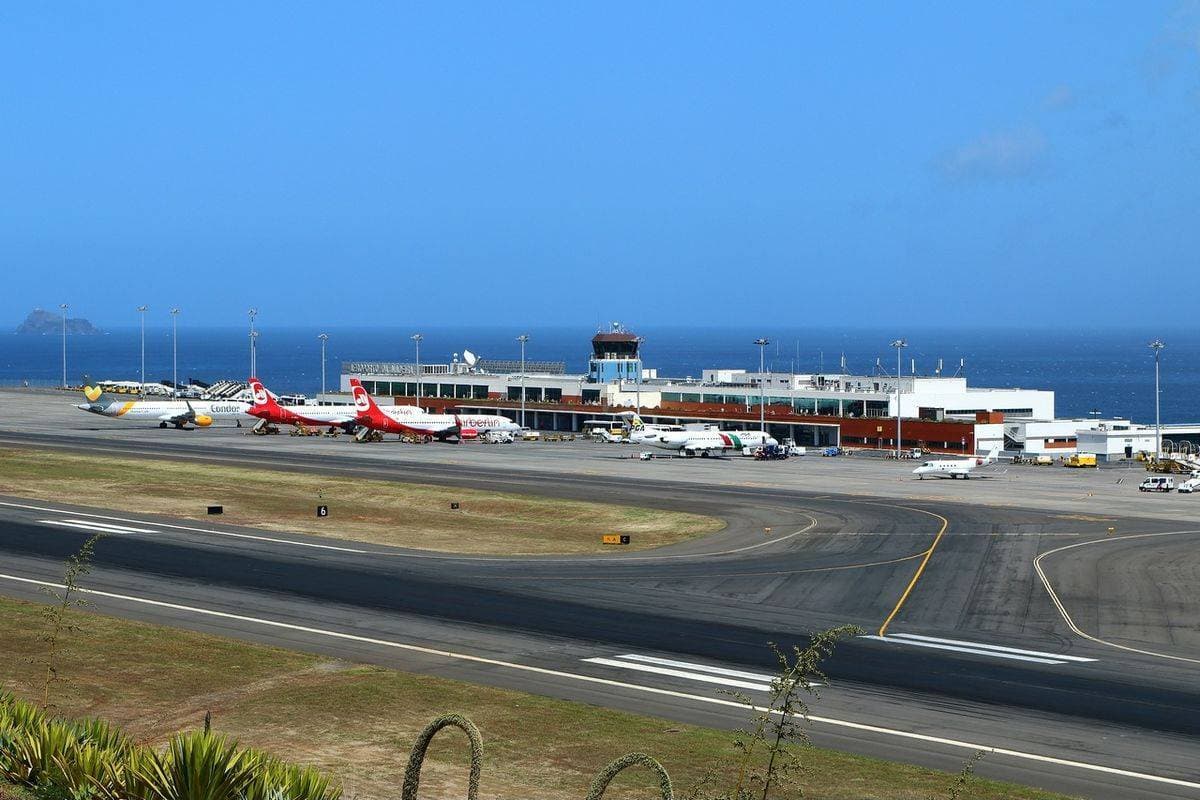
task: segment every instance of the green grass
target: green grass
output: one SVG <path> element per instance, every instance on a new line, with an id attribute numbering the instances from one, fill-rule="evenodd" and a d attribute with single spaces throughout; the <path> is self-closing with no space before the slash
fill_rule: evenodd
<path id="1" fill-rule="evenodd" d="M 52 699 L 57 712 L 73 716 L 96 715 L 121 725 L 141 743 L 159 744 L 177 730 L 200 727 L 206 711 L 212 711 L 214 728 L 289 761 L 316 765 L 344 782 L 347 797 L 393 799 L 398 793 L 409 746 L 424 723 L 441 713 L 457 711 L 472 717 L 485 735 L 483 797 L 573 800 L 584 796 L 591 779 L 604 764 L 627 751 L 640 750 L 657 757 L 671 773 L 679 794 L 715 765 L 722 787 L 730 781 L 730 733 L 545 697 L 337 661 L 285 650 L 81 612 L 72 612 L 81 629 L 67 638 Z M 814 748 L 806 752 L 805 797 L 817 800 L 921 800 L 945 797 L 954 776 L 931 770 Z M 0 598 L 0 686 L 28 698 L 40 697 L 40 606 Z M 422 797 L 465 797 L 467 754 L 464 736 L 453 733 L 435 738 L 422 779 Z M 976 779 L 966 796 L 976 800 L 1061 800 L 1061 795 Z M 648 797 L 652 783 L 644 772 L 628 771 L 611 787 L 609 798 Z"/>
<path id="2" fill-rule="evenodd" d="M 724 523 L 712 517 L 680 512 L 387 481 L 347 478 L 184 462 L 176 460 L 85 456 L 53 451 L 0 448 L 0 493 L 44 500 L 63 500 L 103 508 L 140 511 L 191 519 L 205 519 L 207 504 L 224 505 L 224 523 L 449 552 L 499 554 L 571 554 L 603 551 L 600 537 L 611 532 L 631 535 L 630 549 L 653 548 L 720 531 Z M 315 514 L 317 504 L 328 505 L 330 516 L 319 520 Z"/>

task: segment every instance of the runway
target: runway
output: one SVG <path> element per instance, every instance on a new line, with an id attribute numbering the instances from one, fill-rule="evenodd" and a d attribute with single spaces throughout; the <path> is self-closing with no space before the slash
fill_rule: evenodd
<path id="1" fill-rule="evenodd" d="M 245 437 L 183 440 L 172 431 L 103 436 L 64 429 L 53 433 L 0 430 L 0 441 L 107 452 L 240 461 L 290 468 L 405 480 L 420 466 L 420 480 L 704 511 L 727 518 L 730 528 L 717 536 L 649 553 L 592 558 L 497 559 L 444 556 L 322 539 L 5 498 L 0 506 L 0 592 L 34 599 L 61 574 L 62 560 L 96 529 L 107 530 L 87 584 L 99 609 L 125 616 L 723 727 L 734 727 L 745 718 L 718 690 L 736 688 L 761 701 L 773 661 L 767 643 L 802 643 L 809 631 L 849 622 L 875 635 L 890 616 L 885 638 L 846 640 L 829 664 L 830 683 L 812 709 L 817 744 L 953 770 L 977 747 L 999 748 L 979 765 L 982 774 L 1090 797 L 1200 797 L 1195 738 L 1200 731 L 1200 697 L 1195 688 L 1200 651 L 1194 619 L 1197 530 L 1161 515 L 1105 517 L 1109 538 L 1093 516 L 1049 510 L 879 496 L 859 497 L 770 485 L 709 485 L 642 474 L 633 498 L 625 476 L 547 469 L 564 451 L 530 457 L 521 469 L 497 469 L 492 455 L 467 464 L 440 463 L 443 451 L 393 449 L 387 460 L 343 442 L 252 441 Z M 337 460 L 308 454 L 324 444 L 341 448 Z"/>

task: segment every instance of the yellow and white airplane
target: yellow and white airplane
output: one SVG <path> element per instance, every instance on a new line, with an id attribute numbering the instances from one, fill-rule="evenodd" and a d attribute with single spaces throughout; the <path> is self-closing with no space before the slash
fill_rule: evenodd
<path id="1" fill-rule="evenodd" d="M 226 400 L 128 400 L 105 393 L 99 386 L 85 385 L 84 394 L 87 401 L 76 406 L 80 410 L 115 418 L 144 422 L 157 422 L 160 428 L 171 426 L 180 429 L 211 426 L 216 419 L 227 419 L 242 421 L 250 421 L 254 419 L 249 413 L 250 403 Z"/>

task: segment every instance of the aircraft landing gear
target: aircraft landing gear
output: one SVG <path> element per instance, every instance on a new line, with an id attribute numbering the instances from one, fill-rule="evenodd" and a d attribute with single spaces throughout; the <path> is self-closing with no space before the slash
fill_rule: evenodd
<path id="1" fill-rule="evenodd" d="M 159 425 L 160 429 L 164 429 L 167 428 L 167 422 L 163 421 L 159 423 Z"/>

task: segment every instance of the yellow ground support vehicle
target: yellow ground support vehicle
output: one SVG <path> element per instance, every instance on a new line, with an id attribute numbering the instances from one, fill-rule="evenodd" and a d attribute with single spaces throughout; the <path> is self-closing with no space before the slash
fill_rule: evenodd
<path id="1" fill-rule="evenodd" d="M 1083 453 L 1079 453 L 1071 456 L 1064 462 L 1064 466 L 1078 468 L 1097 468 L 1097 458 L 1095 454 Z"/>

